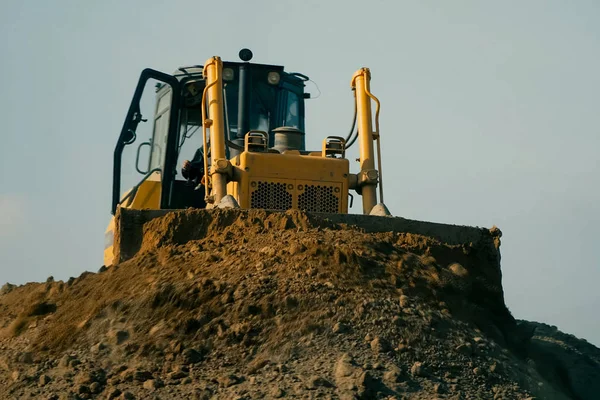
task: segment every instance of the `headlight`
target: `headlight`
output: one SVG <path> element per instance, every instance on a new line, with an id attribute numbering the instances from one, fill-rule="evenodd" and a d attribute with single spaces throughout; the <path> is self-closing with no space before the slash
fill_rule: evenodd
<path id="1" fill-rule="evenodd" d="M 223 71 L 223 79 L 226 81 L 230 81 L 234 79 L 234 73 L 233 69 L 229 68 L 224 68 Z"/>
<path id="2" fill-rule="evenodd" d="M 280 81 L 280 74 L 277 72 L 269 72 L 268 75 L 268 83 L 273 85 L 277 85 Z"/>

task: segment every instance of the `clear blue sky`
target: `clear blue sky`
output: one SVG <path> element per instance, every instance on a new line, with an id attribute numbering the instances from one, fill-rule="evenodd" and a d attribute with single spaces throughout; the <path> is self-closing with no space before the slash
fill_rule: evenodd
<path id="1" fill-rule="evenodd" d="M 241 46 L 253 49 L 256 62 L 282 64 L 289 70 L 304 72 L 317 82 L 323 95 L 307 104 L 308 143 L 317 148 L 323 136 L 347 133 L 352 115 L 351 74 L 363 65 L 372 68 L 372 89 L 382 102 L 381 122 L 387 204 L 394 214 L 413 219 L 490 227 L 497 224 L 503 232 L 502 256 L 506 302 L 516 317 L 547 322 L 600 345 L 599 297 L 600 263 L 596 247 L 600 234 L 600 110 L 600 4 L 596 1 L 345 1 L 172 1 L 43 1 L 3 0 L 0 4 L 0 119 L 3 123 L 0 150 L 0 283 L 44 280 L 50 274 L 61 280 L 102 266 L 103 234 L 109 217 L 113 149 L 140 71 L 147 66 L 170 73 L 181 65 L 199 64 L 215 54 L 234 61 Z"/>

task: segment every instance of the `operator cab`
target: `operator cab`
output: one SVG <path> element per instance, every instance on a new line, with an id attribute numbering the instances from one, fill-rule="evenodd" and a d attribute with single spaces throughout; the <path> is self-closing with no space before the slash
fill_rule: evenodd
<path id="1" fill-rule="evenodd" d="M 244 137 L 251 129 L 268 133 L 270 147 L 275 146 L 274 129 L 282 127 L 292 127 L 303 133 L 305 128 L 304 115 L 304 99 L 308 97 L 304 92 L 304 84 L 309 78 L 301 74 L 284 72 L 283 66 L 278 66 L 249 63 L 251 52 L 245 49 L 240 52 L 240 57 L 246 62 L 223 62 L 223 86 L 225 109 L 226 136 L 228 140 L 227 152 L 229 157 L 235 156 L 244 145 Z M 181 81 L 183 102 L 180 115 L 181 130 L 180 144 L 190 139 L 190 134 L 201 129 L 201 111 L 200 107 L 205 86 L 204 79 L 201 75 L 201 67 L 180 68 L 174 75 Z M 304 151 L 304 139 L 297 150 Z M 182 149 L 186 153 L 190 153 Z"/>
<path id="2" fill-rule="evenodd" d="M 143 72 L 115 151 L 115 168 L 113 180 L 113 213 L 122 201 L 121 186 L 121 157 L 124 148 L 136 141 L 136 129 L 140 121 L 144 121 L 140 112 L 140 100 L 145 82 L 151 79 L 158 81 L 156 88 L 156 99 L 151 137 L 146 142 L 139 144 L 135 165 L 141 181 L 132 188 L 133 193 L 145 180 L 154 181 L 160 175 L 162 190 L 160 197 L 160 208 L 202 207 L 204 203 L 197 200 L 204 195 L 186 194 L 183 199 L 180 195 L 189 191 L 184 185 L 186 181 L 181 174 L 180 168 L 184 160 L 193 160 L 203 146 L 201 105 L 205 82 L 202 65 L 179 68 L 172 76 L 148 69 Z M 252 52 L 244 48 L 239 54 L 242 62 L 223 62 L 224 115 L 226 134 L 226 150 L 228 158 L 235 157 L 243 148 L 245 135 L 250 131 L 256 130 L 267 133 L 270 151 L 286 150 L 277 146 L 275 138 L 278 128 L 286 127 L 279 137 L 290 131 L 294 137 L 289 148 L 305 153 L 304 131 L 305 127 L 305 100 L 310 95 L 304 92 L 305 82 L 310 79 L 303 74 L 285 72 L 282 66 L 250 63 Z M 151 149 L 146 169 L 136 166 L 140 161 L 140 150 L 145 145 Z M 193 202 L 187 199 L 196 198 Z"/>

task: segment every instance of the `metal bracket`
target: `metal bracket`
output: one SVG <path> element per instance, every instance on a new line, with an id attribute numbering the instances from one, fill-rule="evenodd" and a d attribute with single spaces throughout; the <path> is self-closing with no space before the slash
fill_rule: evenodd
<path id="1" fill-rule="evenodd" d="M 356 189 L 358 186 L 358 175 L 356 174 L 351 173 L 349 174 L 348 175 L 348 185 L 349 189 Z"/>
<path id="2" fill-rule="evenodd" d="M 377 185 L 379 176 L 378 170 L 372 169 L 370 170 L 364 170 L 358 173 L 357 180 L 357 187 L 360 187 L 368 185 Z"/>
<path id="3" fill-rule="evenodd" d="M 225 159 L 214 159 L 212 165 L 212 169 L 211 174 L 221 174 L 230 177 L 232 176 L 232 166 L 229 160 Z"/>
<path id="4" fill-rule="evenodd" d="M 250 130 L 245 136 L 245 151 L 250 152 L 263 152 L 267 151 L 268 145 L 268 134 L 263 131 L 254 130 Z"/>
<path id="5" fill-rule="evenodd" d="M 329 136 L 323 140 L 322 147 L 322 157 L 334 157 L 337 155 L 341 155 L 342 158 L 346 158 L 345 157 L 346 142 L 344 138 L 337 136 Z"/>

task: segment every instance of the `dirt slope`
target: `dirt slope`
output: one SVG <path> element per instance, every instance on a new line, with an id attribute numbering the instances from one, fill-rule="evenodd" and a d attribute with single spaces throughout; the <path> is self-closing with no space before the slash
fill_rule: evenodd
<path id="1" fill-rule="evenodd" d="M 515 321 L 504 304 L 500 268 L 500 231 L 483 231 L 476 242 L 448 244 L 432 237 L 400 232 L 372 233 L 334 223 L 315 222 L 308 214 L 216 210 L 171 213 L 144 224 L 145 235 L 138 254 L 122 264 L 64 282 L 33 283 L 18 287 L 5 284 L 0 293 L 0 398 L 80 399 L 172 399 L 181 398 L 204 399 L 314 398 L 349 399 L 529 399 L 593 399 L 600 381 L 600 349 L 541 324 Z"/>

